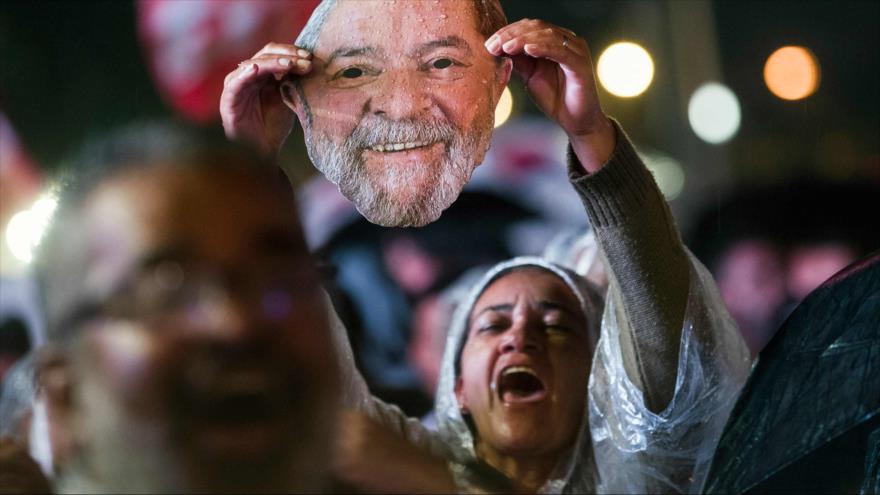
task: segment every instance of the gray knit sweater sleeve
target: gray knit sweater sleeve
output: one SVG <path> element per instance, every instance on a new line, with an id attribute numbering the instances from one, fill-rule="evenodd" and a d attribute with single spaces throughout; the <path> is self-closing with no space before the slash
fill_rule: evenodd
<path id="1" fill-rule="evenodd" d="M 668 207 L 652 176 L 639 157 L 621 127 L 615 122 L 617 144 L 609 161 L 595 174 L 587 174 L 569 146 L 569 177 L 582 200 L 608 265 L 609 279 L 617 282 L 622 295 L 623 306 L 632 332 L 622 331 L 620 338 L 624 361 L 630 380 L 643 391 L 647 407 L 656 413 L 663 410 L 674 394 L 679 345 L 689 286 L 689 269 L 688 258 Z"/>

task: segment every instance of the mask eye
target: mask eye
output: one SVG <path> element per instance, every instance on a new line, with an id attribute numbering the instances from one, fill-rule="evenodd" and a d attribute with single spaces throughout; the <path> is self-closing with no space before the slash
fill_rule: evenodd
<path id="1" fill-rule="evenodd" d="M 438 53 L 434 58 L 430 58 L 420 64 L 420 70 L 424 72 L 426 76 L 438 80 L 443 80 L 450 81 L 460 79 L 471 65 L 463 61 L 463 59 Z"/>
<path id="2" fill-rule="evenodd" d="M 381 68 L 364 63 L 357 63 L 357 65 L 344 66 L 337 71 L 335 71 L 328 81 L 332 87 L 339 89 L 346 89 L 355 88 L 368 83 L 372 82 L 383 72 Z"/>
<path id="3" fill-rule="evenodd" d="M 446 58 L 441 58 L 432 62 L 432 67 L 436 69 L 445 69 L 453 65 L 453 60 Z"/>
<path id="4" fill-rule="evenodd" d="M 352 67 L 346 69 L 342 71 L 341 76 L 349 79 L 353 79 L 361 77 L 365 72 L 361 69 L 356 67 Z"/>

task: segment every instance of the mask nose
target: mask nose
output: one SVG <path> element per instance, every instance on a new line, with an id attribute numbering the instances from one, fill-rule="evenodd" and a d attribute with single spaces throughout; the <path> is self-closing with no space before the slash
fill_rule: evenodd
<path id="1" fill-rule="evenodd" d="M 424 115 L 430 107 L 431 101 L 425 82 L 415 71 L 406 69 L 390 69 L 379 77 L 383 80 L 380 84 L 375 85 L 376 93 L 371 97 L 369 110 L 374 114 L 381 115 L 392 120 L 404 120 Z"/>

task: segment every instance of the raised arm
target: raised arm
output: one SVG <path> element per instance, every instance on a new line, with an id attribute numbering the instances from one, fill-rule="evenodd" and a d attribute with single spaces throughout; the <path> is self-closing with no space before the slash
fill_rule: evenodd
<path id="1" fill-rule="evenodd" d="M 506 55 L 513 59 L 515 72 L 519 75 L 536 105 L 565 131 L 571 144 L 569 175 L 584 203 L 608 264 L 611 280 L 619 288 L 629 325 L 620 333 L 621 347 L 628 376 L 644 393 L 646 405 L 654 412 L 662 411 L 673 396 L 682 324 L 688 297 L 689 266 L 687 257 L 667 206 L 652 177 L 621 130 L 601 110 L 587 41 L 568 30 L 543 21 L 526 19 L 506 26 L 487 41 L 487 49 L 495 55 Z"/>

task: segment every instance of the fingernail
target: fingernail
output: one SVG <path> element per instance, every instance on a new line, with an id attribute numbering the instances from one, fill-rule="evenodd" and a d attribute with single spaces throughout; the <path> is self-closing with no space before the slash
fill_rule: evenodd
<path id="1" fill-rule="evenodd" d="M 278 60 L 279 65 L 283 66 L 284 67 L 289 67 L 291 63 L 291 60 L 287 58 L 282 58 Z"/>
<path id="2" fill-rule="evenodd" d="M 310 60 L 302 59 L 298 59 L 296 63 L 299 67 L 303 68 L 307 68 L 310 66 L 311 62 Z"/>
<path id="3" fill-rule="evenodd" d="M 309 51 L 302 49 L 298 49 L 297 51 L 297 55 L 300 57 L 307 58 L 311 56 L 311 54 Z"/>
<path id="4" fill-rule="evenodd" d="M 499 37 L 495 35 L 494 35 L 488 39 L 485 43 L 486 48 L 491 52 L 493 52 L 497 50 L 499 46 L 500 42 Z"/>
<path id="5" fill-rule="evenodd" d="M 509 40 L 508 42 L 504 43 L 503 48 L 505 51 L 509 50 L 513 48 L 515 44 L 515 40 Z"/>

